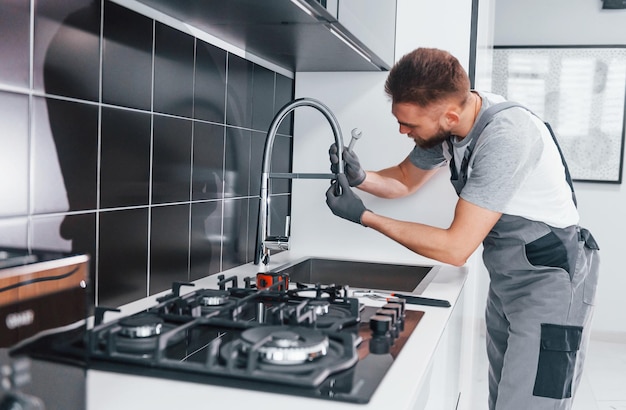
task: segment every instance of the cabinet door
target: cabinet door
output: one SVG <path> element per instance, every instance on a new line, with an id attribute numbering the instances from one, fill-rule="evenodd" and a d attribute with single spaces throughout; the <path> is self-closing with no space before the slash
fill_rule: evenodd
<path id="1" fill-rule="evenodd" d="M 389 1 L 371 0 L 338 0 L 337 17 L 339 22 L 352 34 L 374 53 L 390 66 L 392 66 L 394 61 L 396 22 L 396 0 Z"/>

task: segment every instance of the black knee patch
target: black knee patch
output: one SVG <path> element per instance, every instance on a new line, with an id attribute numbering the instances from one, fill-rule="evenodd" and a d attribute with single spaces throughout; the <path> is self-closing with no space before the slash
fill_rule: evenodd
<path id="1" fill-rule="evenodd" d="M 572 394 L 572 386 L 578 351 L 581 343 L 583 327 L 548 324 L 541 324 L 541 342 L 538 365 L 533 394 L 537 396 L 557 399 L 570 398 Z"/>

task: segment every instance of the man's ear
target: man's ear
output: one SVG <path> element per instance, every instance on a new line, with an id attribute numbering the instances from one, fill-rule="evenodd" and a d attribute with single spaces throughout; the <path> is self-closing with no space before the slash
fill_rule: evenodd
<path id="1" fill-rule="evenodd" d="M 450 109 L 445 112 L 441 118 L 443 123 L 444 128 L 449 129 L 453 128 L 458 124 L 460 120 L 460 115 L 454 110 Z"/>

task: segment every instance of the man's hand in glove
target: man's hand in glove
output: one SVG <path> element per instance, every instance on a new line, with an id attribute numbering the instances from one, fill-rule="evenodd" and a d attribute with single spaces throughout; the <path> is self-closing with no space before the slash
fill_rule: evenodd
<path id="1" fill-rule="evenodd" d="M 366 209 L 361 199 L 351 191 L 346 175 L 338 173 L 337 180 L 332 182 L 330 187 L 326 193 L 326 202 L 328 206 L 335 215 L 350 221 L 361 224 L 361 218 Z M 339 193 L 338 190 L 339 186 L 341 188 Z"/>
<path id="2" fill-rule="evenodd" d="M 345 162 L 344 171 L 350 186 L 355 187 L 361 184 L 366 179 L 366 174 L 360 164 L 358 156 L 351 150 L 345 147 L 344 146 L 343 154 L 343 158 Z M 333 143 L 330 147 L 329 152 L 331 167 L 331 172 L 336 174 L 338 171 L 338 164 L 340 159 L 338 153 L 338 149 L 336 143 Z"/>

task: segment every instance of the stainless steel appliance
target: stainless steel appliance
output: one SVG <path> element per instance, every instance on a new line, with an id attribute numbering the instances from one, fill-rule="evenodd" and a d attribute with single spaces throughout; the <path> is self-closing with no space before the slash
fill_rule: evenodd
<path id="1" fill-rule="evenodd" d="M 92 369 L 210 384 L 284 394 L 358 403 L 367 403 L 424 313 L 405 310 L 403 300 L 392 300 L 383 307 L 363 306 L 358 299 L 349 297 L 347 287 L 333 285 L 323 286 L 291 283 L 287 290 L 282 279 L 264 289 L 257 289 L 255 278 L 245 278 L 243 287 L 238 286 L 237 278 L 219 275 L 219 289 L 188 289 L 186 283 L 175 283 L 170 293 L 158 299 L 154 306 L 138 313 L 108 321 L 103 320 L 108 309 L 96 307 L 94 327 L 88 330 L 73 329 L 61 334 L 50 334 L 25 348 L 25 352 L 34 357 L 68 363 L 80 363 Z M 189 291 L 181 295 L 182 287 Z"/>
<path id="2" fill-rule="evenodd" d="M 21 348 L 48 333 L 65 331 L 69 328 L 83 327 L 88 313 L 87 283 L 88 277 L 88 256 L 38 250 L 33 251 L 13 248 L 0 248 L 0 409 L 80 409 L 85 407 L 85 370 L 79 366 L 69 366 L 53 362 L 37 360 L 20 353 Z"/>

